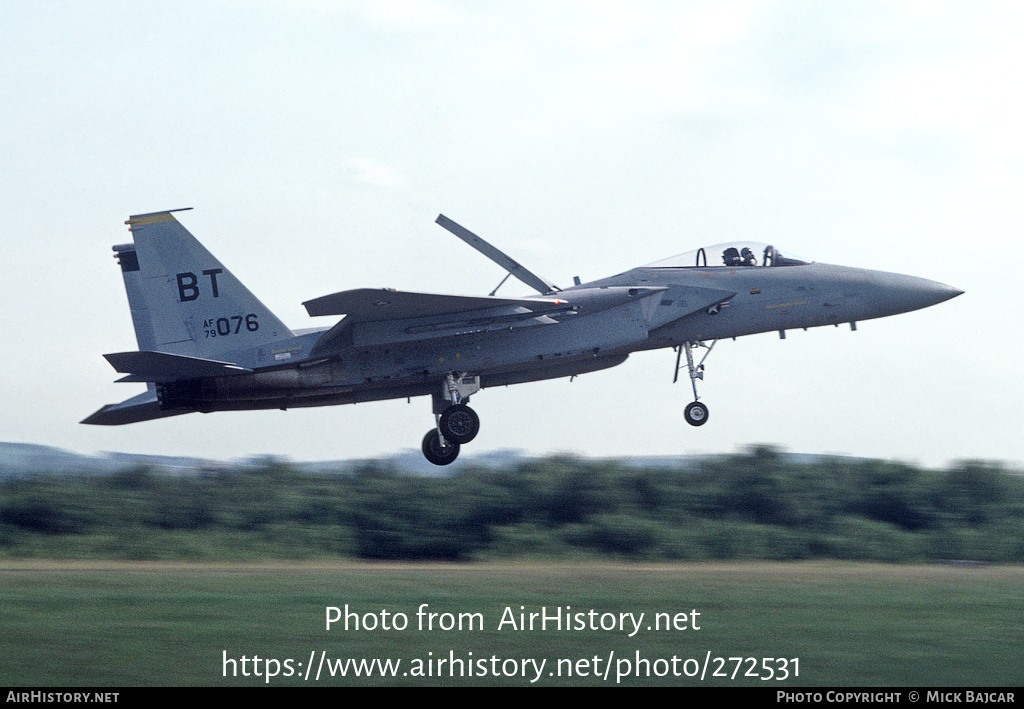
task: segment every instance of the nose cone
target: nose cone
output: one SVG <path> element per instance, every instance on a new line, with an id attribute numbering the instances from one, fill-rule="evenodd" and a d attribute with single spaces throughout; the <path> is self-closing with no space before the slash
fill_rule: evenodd
<path id="1" fill-rule="evenodd" d="M 962 290 L 938 282 L 916 277 L 889 273 L 875 272 L 869 277 L 876 307 L 890 314 L 902 313 L 920 309 L 940 303 L 962 294 Z"/>

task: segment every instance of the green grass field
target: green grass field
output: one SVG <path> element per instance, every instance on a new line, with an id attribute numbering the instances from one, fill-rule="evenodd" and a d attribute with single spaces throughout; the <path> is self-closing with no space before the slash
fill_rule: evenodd
<path id="1" fill-rule="evenodd" d="M 210 564 L 4 561 L 0 565 L 0 684 L 14 686 L 260 685 L 275 670 L 270 685 L 531 685 L 622 685 L 885 686 L 1017 686 L 1024 677 L 1021 649 L 1024 645 L 1024 568 L 865 565 L 824 563 L 774 564 L 410 564 L 326 563 Z M 551 615 L 559 609 L 585 628 L 519 628 L 505 621 L 545 610 Z M 392 677 L 382 677 L 378 665 L 371 676 L 338 676 L 337 660 L 401 660 Z M 345 630 L 342 619 L 326 630 L 326 607 L 346 607 L 374 629 Z M 676 628 L 656 630 L 654 622 L 675 621 Z M 416 615 L 422 603 L 434 617 Z M 631 623 L 643 612 L 639 630 Z M 418 627 L 432 619 L 434 630 Z"/>

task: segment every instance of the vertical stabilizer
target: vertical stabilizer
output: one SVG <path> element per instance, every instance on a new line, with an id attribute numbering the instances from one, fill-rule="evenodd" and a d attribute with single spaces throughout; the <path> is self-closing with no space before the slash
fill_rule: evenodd
<path id="1" fill-rule="evenodd" d="M 127 222 L 133 235 L 134 243 L 113 247 L 122 271 L 138 343 L 140 350 L 162 352 L 209 359 L 226 358 L 231 353 L 291 337 L 291 331 L 178 222 L 171 211 L 132 216 Z"/>

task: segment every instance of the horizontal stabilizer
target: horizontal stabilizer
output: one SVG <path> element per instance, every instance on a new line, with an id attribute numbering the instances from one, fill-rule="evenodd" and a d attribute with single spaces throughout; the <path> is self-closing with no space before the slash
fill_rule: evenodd
<path id="1" fill-rule="evenodd" d="M 116 371 L 130 375 L 119 380 L 123 382 L 162 382 L 213 376 L 224 376 L 248 373 L 252 370 L 227 362 L 152 351 L 138 351 L 108 354 L 104 355 Z"/>
<path id="2" fill-rule="evenodd" d="M 539 314 L 564 308 L 569 304 L 564 298 L 540 298 L 518 299 L 478 296 L 461 296 L 407 292 L 388 289 L 374 289 L 367 288 L 344 291 L 303 302 L 310 316 L 346 315 L 354 322 L 367 322 L 387 320 L 399 320 L 466 313 L 502 307 L 522 307 Z"/>
<path id="3" fill-rule="evenodd" d="M 85 419 L 80 423 L 95 425 L 121 425 L 163 418 L 188 413 L 188 410 L 162 410 L 159 405 L 155 391 L 151 390 L 116 404 L 108 404 Z"/>

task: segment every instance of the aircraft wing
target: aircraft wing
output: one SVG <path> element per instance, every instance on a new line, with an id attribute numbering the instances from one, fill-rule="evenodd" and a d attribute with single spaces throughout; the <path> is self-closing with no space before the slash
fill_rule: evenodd
<path id="1" fill-rule="evenodd" d="M 417 293 L 385 289 L 355 289 L 325 296 L 302 303 L 311 316 L 340 315 L 346 316 L 319 339 L 309 356 L 316 356 L 330 351 L 335 344 L 345 338 L 362 345 L 411 340 L 469 330 L 493 329 L 518 324 L 548 324 L 556 322 L 543 316 L 564 312 L 571 307 L 567 300 L 553 297 L 521 299 Z"/>
<path id="2" fill-rule="evenodd" d="M 563 299 L 549 298 L 516 299 L 476 296 L 461 296 L 408 292 L 389 289 L 375 289 L 366 288 L 344 291 L 303 302 L 310 316 L 347 315 L 351 322 L 366 322 L 464 314 L 500 308 L 521 307 L 537 314 L 564 308 L 568 303 Z"/>

